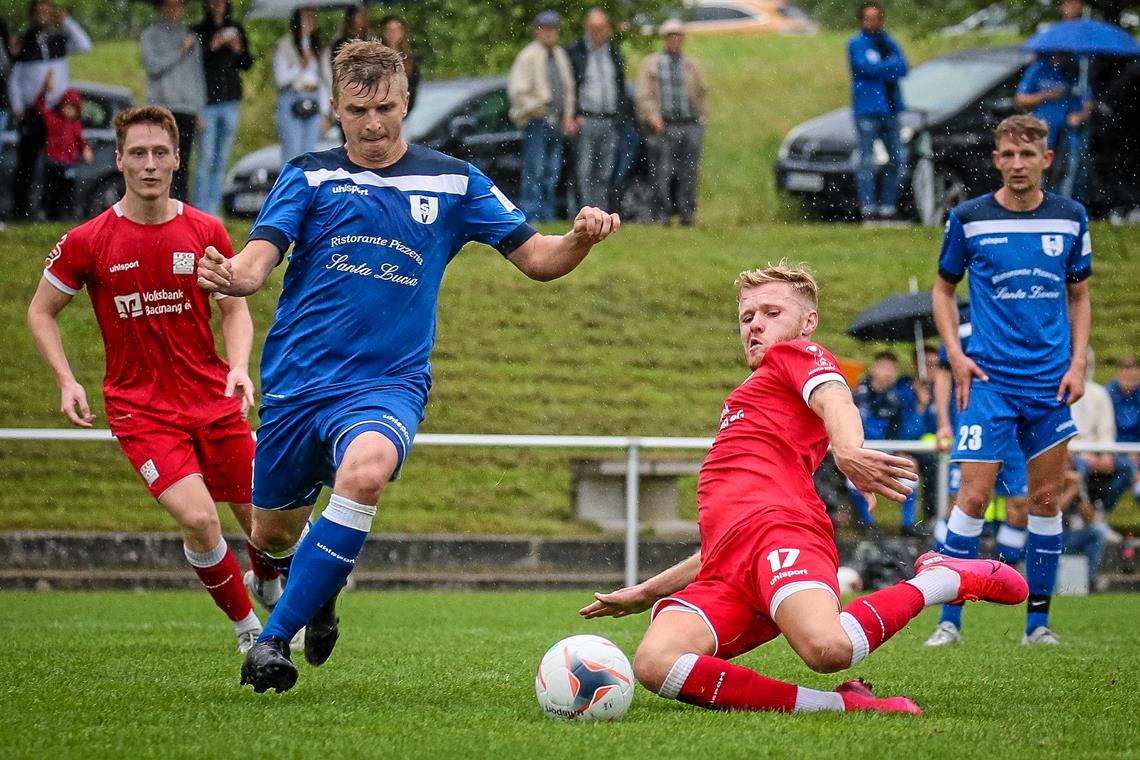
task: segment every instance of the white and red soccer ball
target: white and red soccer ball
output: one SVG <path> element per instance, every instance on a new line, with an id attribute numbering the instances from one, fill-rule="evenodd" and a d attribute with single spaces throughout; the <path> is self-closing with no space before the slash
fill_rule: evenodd
<path id="1" fill-rule="evenodd" d="M 548 649 L 538 666 L 535 681 L 537 701 L 550 718 L 566 720 L 616 720 L 625 715 L 632 701 L 634 690 L 634 679 L 631 665 L 621 649 L 607 639 L 596 635 L 582 634 L 568 637 L 558 642 Z"/>

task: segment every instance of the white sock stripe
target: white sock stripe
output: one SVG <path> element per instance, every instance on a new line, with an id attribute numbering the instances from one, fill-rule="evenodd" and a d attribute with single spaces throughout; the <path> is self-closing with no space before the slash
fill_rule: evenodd
<path id="1" fill-rule="evenodd" d="M 228 545 L 224 538 L 220 538 L 218 544 L 211 550 L 203 553 L 195 552 L 184 544 L 184 553 L 188 561 L 192 566 L 200 568 L 211 567 L 221 562 L 225 557 L 229 549 Z"/>
<path id="2" fill-rule="evenodd" d="M 865 631 L 854 616 L 846 612 L 842 612 L 839 617 L 840 623 L 849 637 L 852 647 L 852 667 L 866 658 L 870 651 L 869 643 Z"/>
<path id="3" fill-rule="evenodd" d="M 839 693 L 819 691 L 798 685 L 797 690 L 794 712 L 836 711 L 841 712 L 845 711 L 845 706 L 842 697 Z"/>
<path id="4" fill-rule="evenodd" d="M 960 586 L 961 578 L 958 573 L 948 568 L 935 565 L 924 569 L 913 578 L 905 581 L 919 590 L 923 594 L 924 605 L 928 607 L 933 605 L 947 603 L 957 597 Z"/>
<path id="5" fill-rule="evenodd" d="M 1017 529 L 1003 523 L 998 531 L 996 538 L 997 543 L 1014 548 L 1024 548 L 1027 538 L 1027 531 L 1024 529 Z"/>
<path id="6" fill-rule="evenodd" d="M 1028 520 L 1028 531 L 1034 534 L 1044 536 L 1053 536 L 1062 534 L 1062 516 L 1060 514 L 1048 517 L 1035 515 L 1029 515 Z"/>
<path id="7" fill-rule="evenodd" d="M 322 513 L 322 517 L 336 524 L 366 533 L 370 531 L 372 523 L 376 513 L 376 507 L 360 504 L 335 494 L 330 499 L 329 504 Z"/>
<path id="8" fill-rule="evenodd" d="M 687 679 L 699 658 L 699 654 L 689 653 L 680 657 L 673 665 L 658 693 L 662 698 L 676 699 L 683 685 Z"/>
<path id="9" fill-rule="evenodd" d="M 948 531 L 967 538 L 980 536 L 982 532 L 984 524 L 984 518 L 979 517 L 975 518 L 968 515 L 958 507 L 954 507 L 947 522 Z"/>

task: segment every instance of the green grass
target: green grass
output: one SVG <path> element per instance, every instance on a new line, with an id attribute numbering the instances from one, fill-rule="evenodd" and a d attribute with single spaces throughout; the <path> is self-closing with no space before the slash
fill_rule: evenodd
<path id="1" fill-rule="evenodd" d="M 204 594 L 168 593 L 7 593 L 3 598 L 0 703 L 0 755 L 7 758 L 398 757 L 662 757 L 691 758 L 814 757 L 1035 757 L 1122 758 L 1135 756 L 1136 652 L 1140 597 L 1118 595 L 1057 600 L 1053 622 L 1065 640 L 1061 647 L 1026 649 L 1019 645 L 1022 611 L 973 606 L 967 613 L 966 645 L 931 652 L 920 645 L 937 620 L 932 610 L 849 674 L 820 675 L 809 672 L 781 640 L 742 657 L 740 662 L 769 676 L 827 690 L 846 677 L 862 676 L 883 693 L 905 693 L 924 707 L 927 716 L 718 714 L 658 698 L 639 687 L 629 714 L 617 724 L 558 723 L 545 718 L 535 703 L 532 672 L 546 646 L 571 633 L 592 632 L 611 638 L 632 656 L 646 619 L 583 622 L 574 614 L 588 593 L 351 593 L 343 599 L 342 641 L 330 662 L 319 671 L 302 664 L 298 686 L 281 696 L 238 687 L 239 658 L 232 650 L 232 632 Z"/>
<path id="2" fill-rule="evenodd" d="M 627 226 L 569 277 L 544 286 L 528 281 L 486 247 L 471 247 L 449 267 L 441 298 L 434 385 L 423 432 L 712 436 L 723 397 L 744 375 L 735 330 L 731 283 L 737 271 L 786 257 L 809 262 L 819 274 L 823 296 L 822 325 L 816 337 L 842 357 L 865 361 L 879 346 L 859 344 L 842 333 L 849 320 L 874 301 L 907 288 L 911 276 L 925 289 L 933 282 L 940 229 L 862 229 L 848 225 L 807 225 L 774 193 L 771 169 L 779 141 L 792 125 L 847 101 L 847 73 L 842 57 L 844 35 L 824 34 L 810 38 L 735 37 L 691 39 L 690 50 L 704 61 L 712 88 L 712 114 L 705 153 L 699 230 Z M 582 452 L 424 448 L 412 455 L 401 480 L 387 492 L 377 528 L 386 531 L 444 531 L 554 534 L 592 531 L 572 519 L 568 460 Z M 169 518 L 148 497 L 113 444 L 0 443 L 0 478 L 9 485 L 0 528 L 169 529 Z M 6 230 L 0 253 L 0 344 L 5 347 L 6 369 L 0 376 L 0 426 L 61 426 L 54 383 L 37 358 L 24 324 L 24 310 L 38 278 L 42 259 L 66 226 L 38 225 Z M 1135 318 L 1139 228 L 1096 225 L 1093 344 L 1101 357 L 1140 352 L 1140 328 Z M 73 366 L 102 420 L 102 350 L 85 295 L 62 315 L 61 326 Z M 123 82 L 142 95 L 135 42 L 104 44 L 74 60 L 75 76 Z M 269 90 L 251 85 L 236 152 L 274 141 Z M 279 279 L 251 299 L 258 347 L 272 319 Z M 967 39 L 903 38 L 913 61 L 976 42 Z M 1140 527 L 1140 515 L 1130 497 L 1113 516 L 1119 525 Z M 244 240 L 248 223 L 229 225 L 234 241 Z M 1097 378 L 1110 377 L 1107 361 Z"/>

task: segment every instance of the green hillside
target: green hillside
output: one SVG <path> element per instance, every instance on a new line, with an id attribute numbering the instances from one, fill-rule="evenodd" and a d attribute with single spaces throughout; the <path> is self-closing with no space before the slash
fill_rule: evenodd
<path id="1" fill-rule="evenodd" d="M 599 249 L 569 278 L 545 285 L 529 282 L 491 249 L 472 246 L 450 268 L 443 289 L 432 396 L 421 432 L 712 436 L 725 393 L 745 376 L 736 334 L 732 281 L 740 270 L 785 258 L 810 262 L 822 284 L 822 326 L 816 336 L 841 356 L 864 361 L 875 349 L 842 335 L 851 318 L 876 300 L 906 289 L 912 276 L 926 289 L 934 276 L 940 229 L 863 229 L 853 226 L 792 223 L 797 215 L 775 196 L 770 168 L 781 136 L 795 123 L 846 101 L 846 75 L 837 34 L 812 38 L 734 38 L 694 40 L 693 50 L 706 61 L 714 95 L 702 190 L 699 229 L 666 229 L 629 225 Z M 378 530 L 550 533 L 589 531 L 572 521 L 568 460 L 582 452 L 449 449 L 423 446 L 411 457 L 401 481 L 390 488 L 380 513 Z M 152 503 L 113 443 L 0 443 L 0 477 L 8 488 L 0 528 L 169 529 L 169 518 Z M 36 357 L 24 324 L 24 310 L 37 281 L 43 257 L 66 227 L 41 225 L 2 232 L 0 251 L 0 341 L 7 351 L 0 379 L 0 426 L 61 426 L 56 385 Z M 1140 350 L 1140 335 L 1135 314 L 1139 228 L 1096 225 L 1093 344 L 1102 358 Z M 101 347 L 85 295 L 61 319 L 70 358 L 101 419 Z M 259 341 L 270 324 L 276 293 L 276 283 L 251 299 Z M 76 60 L 82 76 L 98 78 L 101 57 L 120 61 L 127 52 L 124 42 Z M 246 147 L 273 140 L 247 120 L 241 137 Z M 949 43 L 909 41 L 914 58 L 925 57 Z M 1125 523 L 1140 523 L 1131 502 L 1116 513 Z M 249 226 L 230 225 L 235 241 L 243 240 Z M 122 76 L 130 83 L 133 69 L 121 63 Z"/>

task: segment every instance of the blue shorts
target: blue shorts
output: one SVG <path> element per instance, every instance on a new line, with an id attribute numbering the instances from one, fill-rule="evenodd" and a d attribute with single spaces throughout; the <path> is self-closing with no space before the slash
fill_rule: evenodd
<path id="1" fill-rule="evenodd" d="M 349 444 L 363 432 L 378 432 L 390 440 L 396 448 L 398 461 L 393 480 L 397 478 L 403 463 L 410 451 L 418 425 L 422 421 L 427 393 L 410 385 L 395 385 L 350 395 L 291 404 L 271 404 L 261 408 L 254 465 L 253 502 L 256 508 L 269 510 L 288 509 L 314 505 L 323 485 L 333 486 L 337 468 Z"/>
<path id="2" fill-rule="evenodd" d="M 966 409 L 959 413 L 957 423 L 958 428 L 951 460 L 955 462 L 1026 462 L 1078 433 L 1068 406 L 1051 395 L 1022 396 L 1004 393 L 991 389 L 976 379 L 972 384 L 969 403 Z"/>

